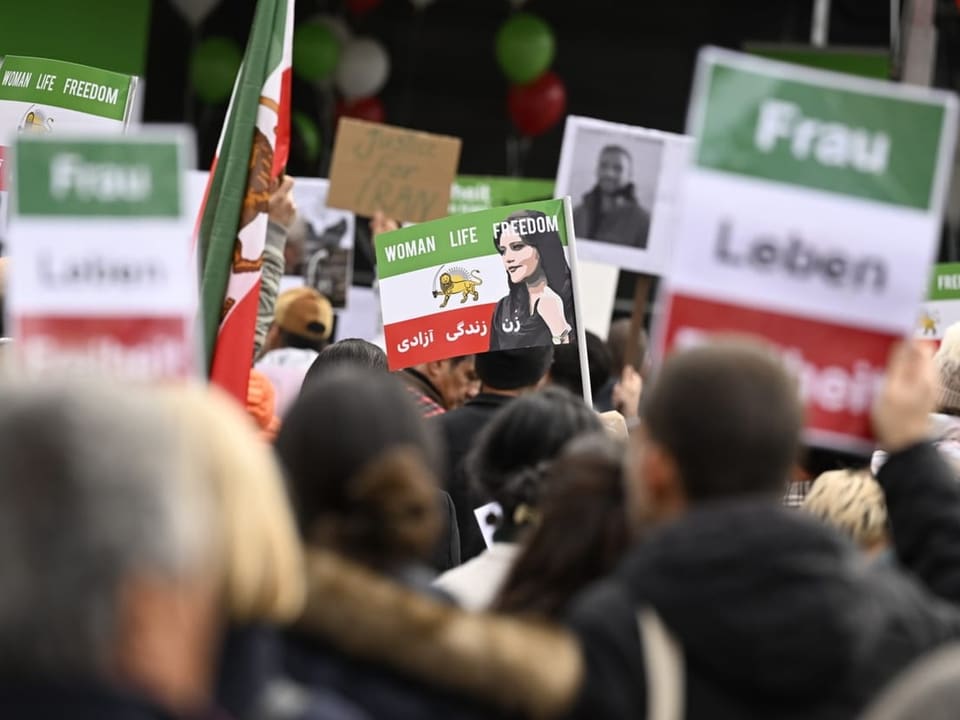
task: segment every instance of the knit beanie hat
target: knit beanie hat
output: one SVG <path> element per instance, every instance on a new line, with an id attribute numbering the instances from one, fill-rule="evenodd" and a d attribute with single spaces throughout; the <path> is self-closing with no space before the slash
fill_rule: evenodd
<path id="1" fill-rule="evenodd" d="M 477 375 L 486 387 L 501 390 L 514 390 L 535 385 L 548 373 L 554 356 L 553 346 L 536 347 L 487 352 L 476 356 L 475 367 Z"/>
<path id="2" fill-rule="evenodd" d="M 935 364 L 939 375 L 937 403 L 938 410 L 949 414 L 960 415 L 960 323 L 956 323 L 947 328 L 939 348 L 934 357 Z"/>

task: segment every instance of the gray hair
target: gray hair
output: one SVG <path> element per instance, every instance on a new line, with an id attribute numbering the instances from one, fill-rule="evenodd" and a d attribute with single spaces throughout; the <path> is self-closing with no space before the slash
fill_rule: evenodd
<path id="1" fill-rule="evenodd" d="M 205 460 L 197 455 L 170 413 L 148 389 L 114 388 L 91 383 L 81 386 L 15 386 L 0 382 L 0 671 L 76 676 L 105 673 L 111 667 L 116 640 L 117 602 L 124 580 L 139 574 L 176 580 L 204 570 L 213 559 L 214 517 L 209 485 L 203 478 Z"/>

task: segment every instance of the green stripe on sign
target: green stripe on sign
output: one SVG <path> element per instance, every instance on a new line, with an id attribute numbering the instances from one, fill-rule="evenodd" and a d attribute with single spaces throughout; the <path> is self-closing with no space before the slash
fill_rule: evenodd
<path id="1" fill-rule="evenodd" d="M 41 216 L 176 217 L 180 216 L 182 170 L 179 145 L 175 142 L 130 142 L 112 138 L 101 141 L 81 141 L 73 142 L 21 138 L 16 145 L 15 163 L 16 181 L 16 210 L 20 215 Z"/>
<path id="2" fill-rule="evenodd" d="M 920 209 L 930 208 L 939 146 L 945 112 L 942 104 L 821 86 L 714 63 L 709 70 L 696 159 L 698 166 Z"/>
<path id="3" fill-rule="evenodd" d="M 930 300 L 960 300 L 960 263 L 945 263 L 934 266 L 928 298 Z"/>
<path id="4" fill-rule="evenodd" d="M 506 221 L 514 213 L 525 210 L 540 211 L 541 217 L 528 217 L 518 220 L 515 226 L 518 232 L 555 231 L 559 233 L 562 244 L 567 245 L 563 200 L 549 200 L 502 207 L 421 223 L 376 237 L 377 272 L 381 279 L 439 265 L 453 263 L 498 253 L 494 240 L 495 224 Z"/>
<path id="5" fill-rule="evenodd" d="M 124 120 L 131 83 L 131 76 L 72 63 L 30 57 L 6 56 L 0 64 L 0 100 L 39 104 L 66 109 L 120 121 Z"/>

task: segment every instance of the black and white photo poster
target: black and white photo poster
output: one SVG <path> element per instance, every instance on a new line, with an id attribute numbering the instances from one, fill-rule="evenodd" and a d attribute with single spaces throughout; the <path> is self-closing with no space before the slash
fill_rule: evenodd
<path id="1" fill-rule="evenodd" d="M 672 231 L 679 202 L 679 184 L 690 146 L 689 137 L 571 115 L 567 120 L 556 186 L 556 196 L 571 195 L 574 207 L 574 225 L 582 259 L 613 265 L 623 269 L 657 275 L 662 274 L 669 257 Z"/>

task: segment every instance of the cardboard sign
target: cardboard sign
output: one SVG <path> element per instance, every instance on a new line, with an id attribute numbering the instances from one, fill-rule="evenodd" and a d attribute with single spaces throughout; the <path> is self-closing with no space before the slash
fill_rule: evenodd
<path id="1" fill-rule="evenodd" d="M 933 342 L 938 346 L 947 329 L 952 325 L 960 322 L 960 263 L 943 263 L 934 266 L 926 301 L 922 305 L 915 331 L 915 337 Z"/>
<path id="2" fill-rule="evenodd" d="M 183 377 L 195 374 L 199 365 L 199 351 L 194 332 L 197 278 L 191 251 L 192 218 L 186 213 L 185 168 L 193 163 L 193 141 L 186 131 L 168 131 L 109 139 L 21 136 L 14 147 L 12 209 L 9 245 L 16 272 L 11 274 L 7 300 L 17 356 L 28 372 L 60 371 L 90 373 L 139 380 Z"/>
<path id="3" fill-rule="evenodd" d="M 375 240 L 385 341 L 390 367 L 395 370 L 435 360 L 495 350 L 575 342 L 585 347 L 575 290 L 576 244 L 569 222 L 569 199 L 535 202 L 445 218 L 379 235 Z"/>
<path id="4" fill-rule="evenodd" d="M 459 138 L 431 134 L 346 118 L 342 118 L 339 124 L 332 157 L 328 203 L 332 207 L 350 210 L 360 215 L 371 216 L 379 209 L 393 219 L 409 222 L 422 222 L 446 216 L 462 143 Z"/>
<path id="5" fill-rule="evenodd" d="M 45 59 L 8 55 L 0 60 L 0 242 L 3 238 L 6 215 L 4 211 L 6 186 L 5 176 L 7 147 L 18 134 L 53 134 L 96 131 L 121 133 L 127 126 L 138 82 L 136 77 L 71 63 Z"/>
<path id="6" fill-rule="evenodd" d="M 661 275 L 668 264 L 676 231 L 683 169 L 688 161 L 691 139 L 686 136 L 570 115 L 566 122 L 556 185 L 557 195 L 571 195 L 574 206 L 574 223 L 580 244 L 581 258 L 644 274 Z"/>
<path id="7" fill-rule="evenodd" d="M 957 126 L 954 94 L 824 72 L 709 48 L 700 54 L 687 128 L 697 141 L 685 179 L 682 221 L 663 298 L 663 317 L 657 332 L 658 353 L 697 343 L 714 333 L 731 332 L 758 335 L 781 349 L 788 366 L 798 374 L 807 413 L 807 439 L 811 444 L 861 450 L 871 447 L 870 406 L 893 341 L 912 332 L 936 247 Z"/>
<path id="8" fill-rule="evenodd" d="M 453 215 L 480 211 L 502 206 L 554 198 L 554 181 L 543 179 L 462 175 L 457 177 L 452 186 L 448 214 Z"/>

